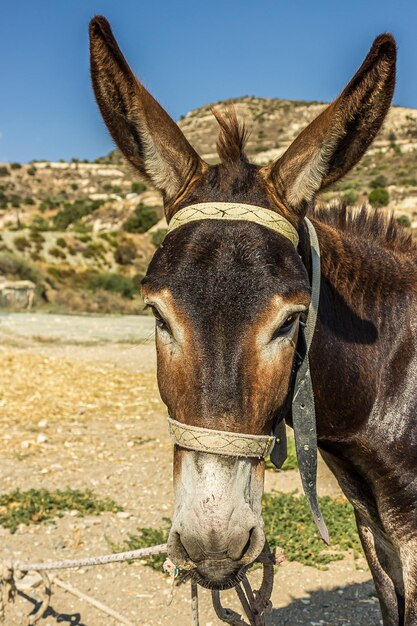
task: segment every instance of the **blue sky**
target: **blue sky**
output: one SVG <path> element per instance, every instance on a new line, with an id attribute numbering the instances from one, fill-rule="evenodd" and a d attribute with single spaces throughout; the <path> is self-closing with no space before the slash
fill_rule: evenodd
<path id="1" fill-rule="evenodd" d="M 112 150 L 112 143 L 102 122 L 90 87 L 88 60 L 88 21 L 95 14 L 103 14 L 109 19 L 121 47 L 140 79 L 175 119 L 196 107 L 226 98 L 247 95 L 309 100 L 329 101 L 335 97 L 360 64 L 375 36 L 384 31 L 392 31 L 399 45 L 398 79 L 394 103 L 417 108 L 417 2 L 413 0 L 210 0 L 156 0 L 144 2 L 133 0 L 10 0 L 2 3 L 0 15 L 0 161 L 27 161 L 31 159 L 87 158 L 93 159 Z"/>

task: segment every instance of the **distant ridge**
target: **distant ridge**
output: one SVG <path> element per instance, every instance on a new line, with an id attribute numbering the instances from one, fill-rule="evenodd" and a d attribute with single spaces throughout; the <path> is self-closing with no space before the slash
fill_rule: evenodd
<path id="1" fill-rule="evenodd" d="M 314 101 L 302 101 L 273 98 L 259 98 L 250 96 L 238 97 L 206 105 L 191 111 L 181 118 L 179 125 L 190 142 L 204 159 L 213 164 L 218 160 L 215 148 L 217 125 L 211 112 L 211 106 L 222 108 L 234 106 L 240 119 L 245 121 L 250 132 L 247 151 L 253 161 L 264 164 L 278 157 L 302 130 L 306 126 L 326 107 L 326 103 Z M 395 106 L 390 109 L 387 119 L 370 152 L 381 149 L 385 150 L 395 143 L 406 150 L 417 149 L 417 109 Z M 121 163 L 121 154 L 116 150 L 102 159 L 106 162 Z"/>

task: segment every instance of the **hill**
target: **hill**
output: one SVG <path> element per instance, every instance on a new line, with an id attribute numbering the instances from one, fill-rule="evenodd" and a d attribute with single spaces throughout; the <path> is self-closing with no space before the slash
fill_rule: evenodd
<path id="1" fill-rule="evenodd" d="M 116 312 L 139 312 L 141 305 L 139 299 L 132 296 L 137 292 L 137 283 L 144 274 L 149 261 L 165 231 L 160 194 L 141 183 L 117 150 L 95 162 L 33 162 L 29 164 L 0 164 L 0 275 L 9 280 L 30 279 L 37 285 L 37 304 L 58 310 Z M 361 204 L 368 201 L 385 206 L 417 232 L 417 110 L 393 106 L 376 141 L 357 167 L 341 182 L 322 196 L 323 203 L 341 196 L 350 204 Z M 320 103 L 245 97 L 216 104 L 220 107 L 233 105 L 250 130 L 247 153 L 254 162 L 265 164 L 280 156 L 295 137 L 327 105 Z M 180 120 L 179 124 L 189 140 L 206 161 L 214 164 L 218 159 L 215 150 L 217 126 L 208 105 L 190 112 Z"/>

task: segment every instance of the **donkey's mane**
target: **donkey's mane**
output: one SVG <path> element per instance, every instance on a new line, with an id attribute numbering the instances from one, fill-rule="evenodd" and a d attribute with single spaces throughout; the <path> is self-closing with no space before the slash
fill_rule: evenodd
<path id="1" fill-rule="evenodd" d="M 226 165 L 241 162 L 249 162 L 244 150 L 249 134 L 244 122 L 239 122 L 236 112 L 235 107 L 230 107 L 223 113 L 213 107 L 211 111 L 219 125 L 220 129 L 216 144 L 217 151 L 222 163 Z"/>
<path id="2" fill-rule="evenodd" d="M 326 224 L 344 232 L 352 235 L 356 238 L 365 239 L 379 243 L 384 248 L 399 253 L 416 258 L 417 252 L 417 245 L 414 241 L 410 232 L 399 224 L 392 213 L 366 206 L 358 207 L 350 207 L 344 204 L 336 204 L 325 207 L 319 205 L 312 210 L 311 216 Z"/>

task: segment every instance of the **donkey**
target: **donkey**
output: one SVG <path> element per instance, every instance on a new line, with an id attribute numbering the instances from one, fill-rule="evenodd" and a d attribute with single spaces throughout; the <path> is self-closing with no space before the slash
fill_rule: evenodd
<path id="1" fill-rule="evenodd" d="M 157 375 L 161 396 L 172 418 L 185 427 L 267 436 L 278 416 L 291 424 L 291 376 L 301 326 L 311 299 L 310 241 L 305 222 L 307 211 L 317 233 L 322 255 L 320 298 L 317 325 L 309 354 L 317 415 L 317 437 L 319 449 L 354 508 L 358 529 L 379 597 L 384 626 L 417 626 L 417 511 L 416 342 L 417 250 L 408 234 L 375 210 L 338 208 L 315 210 L 315 195 L 339 179 L 358 162 L 378 132 L 389 109 L 395 82 L 396 43 L 390 34 L 377 36 L 364 62 L 342 93 L 307 127 L 275 163 L 262 167 L 249 163 L 244 150 L 246 134 L 232 111 L 226 116 L 215 113 L 220 127 L 217 147 L 221 163 L 211 167 L 200 158 L 175 123 L 133 75 L 104 17 L 95 17 L 90 24 L 92 82 L 100 111 L 116 144 L 139 173 L 162 193 L 168 224 L 186 207 L 208 203 L 228 203 L 264 209 L 285 220 L 300 238 L 297 248 L 287 237 L 254 220 L 197 219 L 172 230 L 155 253 L 143 283 L 143 297 L 156 318 Z M 174 446 L 175 508 L 169 542 L 169 555 L 177 564 L 191 563 L 196 581 L 215 590 L 233 585 L 264 548 L 265 540 L 262 521 L 263 459 L 220 455 Z"/>

